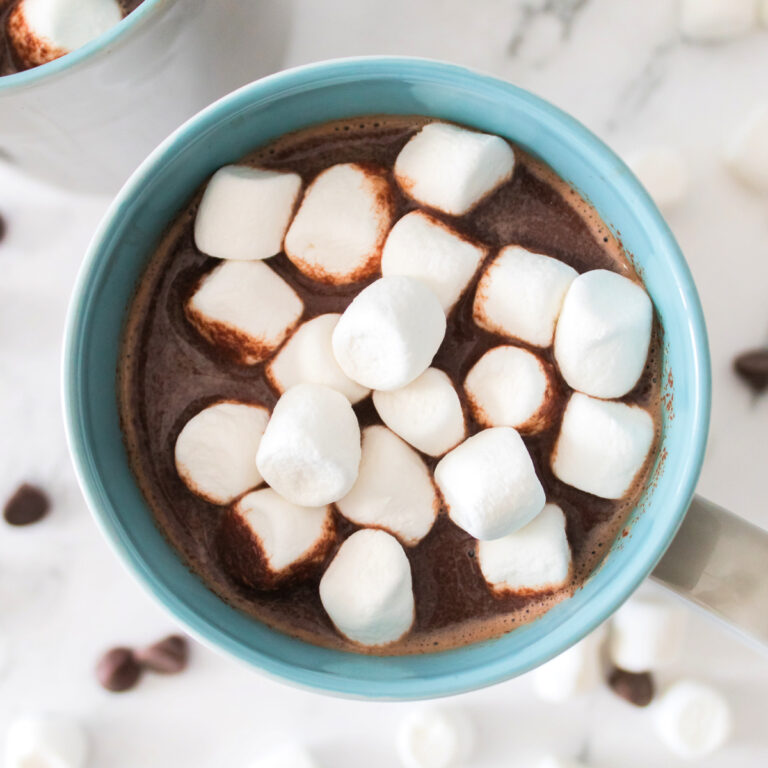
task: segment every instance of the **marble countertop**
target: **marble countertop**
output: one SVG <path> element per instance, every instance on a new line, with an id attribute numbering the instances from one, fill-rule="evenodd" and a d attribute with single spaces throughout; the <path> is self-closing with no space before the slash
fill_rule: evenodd
<path id="1" fill-rule="evenodd" d="M 0 738 L 14 715 L 27 710 L 59 710 L 84 719 L 93 738 L 93 767 L 242 766 L 273 744 L 297 740 L 311 745 L 324 767 L 395 766 L 394 732 L 408 705 L 331 700 L 273 682 L 196 645 L 189 672 L 174 678 L 148 677 L 136 691 L 114 696 L 100 689 L 93 676 L 94 660 L 108 645 L 146 643 L 174 629 L 174 623 L 131 579 L 101 539 L 80 497 L 66 453 L 59 404 L 60 335 L 67 299 L 83 250 L 108 201 L 51 190 L 0 165 L 0 210 L 9 227 L 0 249 L 0 498 L 5 498 L 21 480 L 37 481 L 50 490 L 55 506 L 49 518 L 36 527 L 0 530 Z M 284 54 L 285 67 L 330 57 L 378 53 L 417 55 L 454 61 L 490 72 L 536 92 L 576 116 L 621 153 L 660 143 L 680 148 L 690 168 L 689 196 L 668 218 L 690 264 L 702 298 L 711 338 L 714 384 L 712 430 L 699 492 L 758 524 L 768 527 L 764 486 L 768 455 L 768 397 L 756 400 L 730 370 L 734 353 L 765 343 L 768 333 L 768 199 L 746 192 L 723 170 L 722 144 L 752 106 L 767 96 L 768 28 L 717 47 L 682 43 L 675 28 L 676 1 L 617 2 L 613 0 L 390 0 L 387 4 L 363 0 L 292 0 L 292 32 Z M 457 698 L 477 723 L 481 742 L 472 766 L 522 768 L 547 751 L 586 756 L 596 768 L 683 765 L 657 741 L 648 711 L 634 709 L 603 689 L 560 705 L 537 701 L 526 677 Z M 736 723 L 733 738 L 723 750 L 697 763 L 705 768 L 761 768 L 768 763 L 768 655 L 748 648 L 712 620 L 691 611 L 685 659 L 659 676 L 660 684 L 686 675 L 708 680 L 722 689 L 732 703 Z"/>

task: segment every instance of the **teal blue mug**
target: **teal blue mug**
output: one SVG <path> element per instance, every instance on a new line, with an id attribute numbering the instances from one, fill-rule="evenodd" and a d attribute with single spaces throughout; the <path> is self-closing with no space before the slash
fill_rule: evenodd
<path id="1" fill-rule="evenodd" d="M 704 320 L 692 278 L 673 236 L 649 197 L 621 160 L 581 124 L 544 101 L 505 82 L 447 64 L 415 59 L 378 57 L 325 62 L 283 72 L 246 86 L 217 102 L 186 123 L 150 155 L 118 194 L 93 240 L 78 279 L 68 320 L 64 364 L 64 405 L 71 452 L 85 498 L 108 540 L 139 581 L 196 637 L 284 681 L 330 693 L 364 698 L 417 699 L 468 691 L 519 675 L 558 654 L 605 620 L 650 573 L 674 538 L 691 501 L 703 458 L 710 407 L 710 372 Z M 383 113 L 431 115 L 506 137 L 542 159 L 592 203 L 608 225 L 617 232 L 643 278 L 663 326 L 665 409 L 662 443 L 651 483 L 631 517 L 631 535 L 616 541 L 598 569 L 572 598 L 558 605 L 542 617 L 499 638 L 440 653 L 398 657 L 367 656 L 316 647 L 273 630 L 220 601 L 184 564 L 159 532 L 129 468 L 118 419 L 115 376 L 124 317 L 137 282 L 164 229 L 200 184 L 216 169 L 281 134 L 337 118 Z"/>

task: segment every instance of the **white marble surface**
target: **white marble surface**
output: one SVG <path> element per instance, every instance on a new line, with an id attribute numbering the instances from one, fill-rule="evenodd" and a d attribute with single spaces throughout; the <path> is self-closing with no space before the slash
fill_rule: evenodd
<path id="1" fill-rule="evenodd" d="M 176 678 L 147 678 L 137 690 L 117 697 L 101 691 L 91 674 L 96 654 L 112 643 L 144 643 L 174 628 L 173 622 L 136 586 L 101 540 L 79 496 L 66 455 L 58 399 L 60 333 L 68 294 L 83 250 L 107 200 L 78 198 L 39 186 L 0 166 L 0 209 L 10 228 L 0 248 L 0 493 L 3 499 L 21 479 L 37 480 L 50 489 L 56 507 L 39 527 L 0 530 L 0 738 L 14 715 L 27 710 L 57 710 L 83 718 L 94 739 L 93 767 L 242 766 L 270 745 L 296 739 L 309 743 L 327 768 L 395 766 L 393 733 L 406 705 L 338 701 L 288 689 L 197 646 L 189 672 Z M 623 153 L 657 142 L 679 147 L 691 167 L 691 194 L 668 218 L 686 254 L 700 290 L 711 335 L 714 376 L 712 433 L 699 491 L 768 528 L 764 473 L 768 464 L 768 397 L 756 401 L 730 371 L 733 353 L 765 342 L 768 334 L 768 200 L 743 191 L 724 171 L 721 160 L 722 143 L 752 104 L 767 98 L 768 29 L 720 46 L 699 46 L 679 41 L 675 25 L 676 0 L 528 0 L 389 0 L 295 0 L 285 66 L 336 56 L 378 53 L 410 54 L 451 60 L 491 72 L 532 90 L 569 111 Z M 603 690 L 559 706 L 534 700 L 528 679 L 521 679 L 459 698 L 480 726 L 481 747 L 471 765 L 481 768 L 529 766 L 546 751 L 588 755 L 595 768 L 683 765 L 661 746 L 653 732 L 650 712 L 633 709 Z M 727 748 L 697 764 L 710 768 L 761 768 L 768 763 L 768 656 L 749 649 L 710 620 L 692 613 L 684 662 L 660 675 L 661 682 L 688 674 L 714 682 L 727 693 L 736 714 L 735 734 Z"/>

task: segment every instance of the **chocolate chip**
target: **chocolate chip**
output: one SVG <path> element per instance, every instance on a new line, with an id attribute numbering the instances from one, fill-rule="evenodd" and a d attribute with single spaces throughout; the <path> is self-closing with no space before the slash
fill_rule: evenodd
<path id="1" fill-rule="evenodd" d="M 768 348 L 746 351 L 735 358 L 733 365 L 736 372 L 755 392 L 759 393 L 768 388 Z"/>
<path id="2" fill-rule="evenodd" d="M 610 675 L 608 682 L 612 690 L 619 696 L 635 706 L 644 707 L 650 703 L 654 695 L 655 688 L 652 676 L 649 672 L 634 673 L 615 667 Z"/>
<path id="3" fill-rule="evenodd" d="M 133 688 L 138 682 L 142 672 L 142 668 L 131 649 L 124 647 L 117 647 L 107 651 L 97 663 L 96 674 L 101 685 L 106 689 L 113 692 L 121 692 Z"/>
<path id="4" fill-rule="evenodd" d="M 29 484 L 22 484 L 15 492 L 6 503 L 4 509 L 4 517 L 7 523 L 16 526 L 22 526 L 36 523 L 46 515 L 50 507 L 50 502 L 46 493 L 39 488 Z"/>
<path id="5" fill-rule="evenodd" d="M 0 215 L 0 243 L 4 239 L 7 229 L 6 222 L 2 215 Z"/>
<path id="6" fill-rule="evenodd" d="M 189 645 L 187 639 L 180 635 L 171 635 L 136 653 L 139 662 L 146 668 L 158 673 L 173 674 L 183 671 L 187 667 L 189 652 Z"/>

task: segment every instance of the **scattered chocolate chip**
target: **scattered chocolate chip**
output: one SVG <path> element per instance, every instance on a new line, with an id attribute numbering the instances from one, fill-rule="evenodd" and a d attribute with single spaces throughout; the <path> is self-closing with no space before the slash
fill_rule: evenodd
<path id="1" fill-rule="evenodd" d="M 737 356 L 734 361 L 733 366 L 736 372 L 755 392 L 759 393 L 768 388 L 768 348 L 747 351 Z"/>
<path id="2" fill-rule="evenodd" d="M 106 689 L 113 692 L 121 692 L 133 688 L 138 682 L 142 672 L 142 668 L 131 649 L 124 647 L 117 647 L 107 651 L 98 662 L 96 669 L 96 675 L 101 685 Z"/>
<path id="3" fill-rule="evenodd" d="M 610 674 L 608 682 L 611 689 L 619 696 L 635 706 L 644 707 L 650 703 L 654 696 L 655 688 L 652 676 L 649 672 L 633 673 L 616 667 Z"/>
<path id="4" fill-rule="evenodd" d="M 20 486 L 5 504 L 4 511 L 4 517 L 7 523 L 16 526 L 22 526 L 36 523 L 46 515 L 50 507 L 50 502 L 45 492 L 35 486 L 25 483 Z"/>
<path id="5" fill-rule="evenodd" d="M 189 652 L 189 645 L 187 639 L 180 635 L 172 635 L 137 652 L 136 657 L 142 666 L 155 672 L 166 674 L 174 674 L 182 671 L 187 667 Z"/>
<path id="6" fill-rule="evenodd" d="M 4 239 L 7 229 L 5 220 L 1 214 L 0 216 L 0 243 Z"/>

